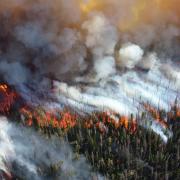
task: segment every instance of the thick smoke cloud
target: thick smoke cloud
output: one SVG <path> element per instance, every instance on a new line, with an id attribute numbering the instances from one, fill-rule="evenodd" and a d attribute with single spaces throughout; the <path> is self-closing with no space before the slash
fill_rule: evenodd
<path id="1" fill-rule="evenodd" d="M 125 44 L 124 47 L 121 48 L 119 53 L 120 55 L 120 62 L 116 62 L 122 67 L 126 67 L 130 69 L 134 68 L 138 63 L 139 62 L 142 60 L 142 57 L 144 53 L 142 49 L 138 46 L 134 44 Z"/>
<path id="2" fill-rule="evenodd" d="M 68 1 L 60 0 L 31 1 L 23 0 L 9 0 L 1 2 L 0 16 L 2 29 L 0 34 L 1 40 L 1 61 L 8 61 L 5 63 L 1 64 L 1 69 L 5 68 L 7 63 L 20 63 L 21 69 L 18 74 L 25 74 L 24 80 L 19 79 L 19 83 L 16 78 L 13 84 L 23 83 L 25 80 L 29 82 L 32 78 L 29 74 L 24 72 L 26 68 L 30 69 L 31 73 L 40 76 L 51 74 L 56 78 L 60 80 L 68 79 L 72 80 L 75 74 L 79 74 L 86 70 L 90 61 L 98 59 L 113 54 L 114 47 L 119 38 L 126 42 L 132 41 L 144 48 L 147 48 L 152 45 L 156 47 L 158 52 L 163 48 L 167 51 L 167 55 L 174 56 L 178 48 L 176 40 L 179 35 L 178 20 L 178 12 L 175 5 L 175 0 L 171 2 L 167 0 L 165 2 L 157 1 L 147 2 L 143 0 L 129 1 L 108 0 L 88 1 L 72 0 Z M 144 11 L 150 6 L 154 6 L 153 10 Z M 88 58 L 88 51 L 93 55 L 93 58 Z M 137 60 L 136 54 L 133 59 L 133 51 L 130 59 Z M 9 76 L 4 78 L 7 79 L 14 79 Z M 8 67 L 14 69 L 14 64 Z M 125 58 L 123 63 L 129 60 Z M 163 50 L 163 55 L 167 58 Z M 132 60 L 128 61 L 132 65 Z M 2 70 L 0 74 L 5 74 Z M 143 15 L 143 17 L 138 16 Z M 160 31 L 161 33 L 156 33 Z"/>
<path id="3" fill-rule="evenodd" d="M 179 39 L 180 35 L 179 22 L 179 15 L 178 0 L 155 0 L 151 1 L 141 0 L 72 0 L 68 1 L 62 0 L 40 0 L 36 1 L 32 0 L 5 0 L 0 2 L 0 21 L 1 25 L 0 38 L 0 71 L 1 79 L 15 86 L 27 100 L 34 99 L 44 103 L 41 98 L 29 98 L 29 96 L 43 97 L 39 93 L 50 95 L 51 80 L 56 80 L 55 86 L 56 90 L 54 95 L 57 102 L 60 99 L 59 103 L 67 102 L 69 105 L 82 107 L 93 110 L 105 108 L 124 114 L 135 113 L 142 108 L 140 102 L 148 102 L 154 106 L 168 110 L 177 97 L 179 98 L 180 82 L 179 72 L 180 68 L 179 59 Z"/>
<path id="4" fill-rule="evenodd" d="M 28 69 L 27 69 L 20 64 L 21 63 L 16 62 L 12 63 L 8 63 L 7 61 L 3 61 L 3 59 L 1 63 L 0 61 L 0 70 L 4 75 L 4 80 L 5 80 L 9 83 L 14 85 L 26 82 L 28 77 L 27 78 L 28 74 Z M 13 77 L 12 75 L 13 73 Z"/>

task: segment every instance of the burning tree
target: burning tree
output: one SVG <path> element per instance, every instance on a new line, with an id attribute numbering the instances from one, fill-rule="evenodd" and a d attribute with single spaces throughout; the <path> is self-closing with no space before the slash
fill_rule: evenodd
<path id="1" fill-rule="evenodd" d="M 171 107 L 171 111 L 167 112 L 154 108 L 148 104 L 144 104 L 145 112 L 135 118 L 133 115 L 129 116 L 122 116 L 116 113 L 110 112 L 95 112 L 91 114 L 83 115 L 78 114 L 66 109 L 62 110 L 54 109 L 48 111 L 39 106 L 37 107 L 23 106 L 18 109 L 18 116 L 16 111 L 10 110 L 15 99 L 17 97 L 15 92 L 11 91 L 7 85 L 0 85 L 0 92 L 3 98 L 1 100 L 1 113 L 7 113 L 11 116 L 16 117 L 18 122 L 22 122 L 25 126 L 32 127 L 49 137 L 56 135 L 60 138 L 63 138 L 71 144 L 76 155 L 74 159 L 78 159 L 83 153 L 87 160 L 92 164 L 93 170 L 99 172 L 109 179 L 141 179 L 143 176 L 151 179 L 157 179 L 164 178 L 175 179 L 180 175 L 178 170 L 180 157 L 179 124 L 180 120 L 179 107 L 177 102 Z M 157 133 L 155 133 L 151 130 L 143 127 L 138 124 L 144 118 L 148 118 L 143 114 L 150 114 L 154 119 L 154 121 L 159 123 L 164 127 L 172 130 L 173 135 L 166 144 Z M 51 164 L 53 165 L 47 168 L 50 175 L 55 177 L 55 174 L 59 171 L 58 164 Z M 39 172 L 44 172 L 43 169 Z"/>
<path id="2" fill-rule="evenodd" d="M 38 108 L 31 113 L 24 109 L 21 109 L 21 112 L 25 117 L 28 126 L 35 126 L 50 137 L 56 134 L 60 137 L 64 137 L 73 147 L 77 160 L 80 154 L 84 154 L 87 159 L 91 163 L 93 170 L 101 173 L 109 179 L 140 179 L 144 177 L 152 179 L 166 178 L 175 179 L 179 176 L 178 166 L 179 156 L 180 158 L 179 150 L 180 146 L 179 141 L 179 122 L 180 118 L 178 105 L 174 105 L 170 112 L 166 113 L 167 122 L 165 127 L 173 129 L 173 137 L 169 139 L 167 143 L 163 142 L 160 136 L 153 132 L 152 130 L 144 128 L 138 125 L 137 121 L 132 115 L 129 117 L 121 116 L 117 114 L 104 112 L 100 113 L 98 112 L 85 116 L 81 116 L 65 110 L 60 112 L 47 112 L 44 110 Z M 146 106 L 148 112 L 152 113 L 155 117 L 160 116 L 158 110 Z M 164 127 L 164 121 L 155 118 L 155 121 L 160 121 Z M 115 120 L 115 116 L 119 120 Z"/>
<path id="3" fill-rule="evenodd" d="M 0 113 L 7 113 L 11 110 L 10 109 L 12 106 L 17 96 L 17 94 L 11 90 L 10 89 L 8 86 L 9 85 L 4 84 L 0 84 Z"/>

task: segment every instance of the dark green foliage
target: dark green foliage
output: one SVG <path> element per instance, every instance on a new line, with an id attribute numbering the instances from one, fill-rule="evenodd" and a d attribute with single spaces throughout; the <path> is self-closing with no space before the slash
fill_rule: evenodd
<path id="1" fill-rule="evenodd" d="M 167 179 L 171 179 L 175 180 L 180 178 L 179 162 L 180 158 L 180 129 L 178 116 L 171 125 L 173 133 L 173 136 L 166 145 L 159 136 L 150 130 L 145 129 L 139 126 L 137 132 L 133 134 L 127 130 L 123 126 L 116 128 L 110 125 L 108 132 L 104 134 L 97 130 L 95 126 L 91 129 L 83 128 L 83 126 L 77 126 L 68 132 L 68 138 L 69 142 L 75 141 L 74 149 L 77 153 L 84 154 L 88 160 L 92 165 L 95 171 L 98 171 L 111 179 Z"/>
<path id="2" fill-rule="evenodd" d="M 180 121 L 179 116 L 177 116 L 174 109 L 174 116 L 163 115 L 168 117 L 167 122 L 173 133 L 172 138 L 166 143 L 164 143 L 160 136 L 156 134 L 152 131 L 139 126 L 138 126 L 136 131 L 132 133 L 131 131 L 124 126 L 115 127 L 112 123 L 107 123 L 106 126 L 109 131 L 102 132 L 98 129 L 97 124 L 99 120 L 95 114 L 91 116 L 80 119 L 77 120 L 76 126 L 66 131 L 64 131 L 58 128 L 48 127 L 40 127 L 34 123 L 37 129 L 43 133 L 49 136 L 56 135 L 68 141 L 72 146 L 76 156 L 77 160 L 80 154 L 83 154 L 90 163 L 92 164 L 93 170 L 99 172 L 103 175 L 109 179 L 115 180 L 124 179 L 132 180 L 137 179 L 155 179 L 176 180 L 180 179 Z M 84 120 L 90 119 L 93 121 L 92 126 L 88 128 L 84 126 Z M 51 166 L 51 174 L 55 173 L 55 166 Z"/>

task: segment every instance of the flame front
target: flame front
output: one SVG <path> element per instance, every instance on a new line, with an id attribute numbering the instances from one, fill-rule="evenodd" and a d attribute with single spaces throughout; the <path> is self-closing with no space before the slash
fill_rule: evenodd
<path id="1" fill-rule="evenodd" d="M 95 128 L 96 128 L 103 134 L 107 132 L 109 126 L 111 126 L 117 129 L 121 127 L 123 127 L 128 131 L 132 133 L 135 133 L 137 129 L 137 123 L 135 119 L 123 116 L 118 118 L 118 120 L 115 120 L 113 113 L 108 114 L 110 113 L 105 112 L 92 114 L 93 115 L 84 118 L 65 110 L 61 111 L 55 110 L 52 112 L 44 111 L 46 110 L 36 108 L 32 111 L 26 107 L 24 107 L 20 109 L 21 116 L 22 115 L 23 115 L 27 126 L 31 126 L 36 125 L 41 128 L 46 128 L 51 127 L 60 129 L 66 131 L 79 125 L 78 123 L 82 124 L 84 128 L 90 129 Z M 80 121 L 77 119 L 81 119 Z"/>

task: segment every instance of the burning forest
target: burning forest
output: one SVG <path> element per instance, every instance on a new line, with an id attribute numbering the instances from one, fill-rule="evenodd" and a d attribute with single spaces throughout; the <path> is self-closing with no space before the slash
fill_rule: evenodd
<path id="1" fill-rule="evenodd" d="M 68 0 L 0 0 L 0 140 L 0 179 L 5 180 L 97 180 L 157 179 L 175 180 L 180 178 L 180 60 L 180 11 L 179 0 Z"/>

